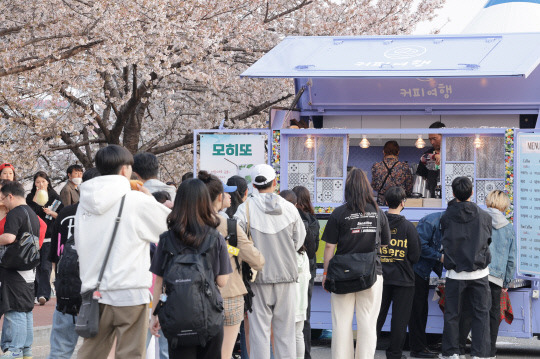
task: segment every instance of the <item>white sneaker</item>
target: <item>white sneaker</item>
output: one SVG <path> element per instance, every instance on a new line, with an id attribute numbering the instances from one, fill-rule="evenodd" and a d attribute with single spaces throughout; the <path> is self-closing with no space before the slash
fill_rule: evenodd
<path id="1" fill-rule="evenodd" d="M 443 356 L 441 353 L 439 357 L 441 359 L 461 359 L 460 356 L 461 355 L 456 354 L 449 356 Z"/>

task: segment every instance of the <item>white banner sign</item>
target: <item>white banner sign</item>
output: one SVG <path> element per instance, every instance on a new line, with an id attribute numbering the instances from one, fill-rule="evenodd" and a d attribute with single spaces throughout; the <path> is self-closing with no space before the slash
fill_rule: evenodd
<path id="1" fill-rule="evenodd" d="M 246 179 L 250 193 L 252 186 L 251 170 L 254 165 L 265 163 L 265 146 L 266 136 L 262 135 L 245 135 L 223 134 L 201 134 L 200 139 L 200 168 L 219 177 L 225 183 L 230 176 L 238 175 Z"/>

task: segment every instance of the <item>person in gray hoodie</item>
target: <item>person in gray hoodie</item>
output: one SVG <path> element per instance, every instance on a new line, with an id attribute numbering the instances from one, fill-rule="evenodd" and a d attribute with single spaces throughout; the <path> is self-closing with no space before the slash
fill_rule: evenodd
<path id="1" fill-rule="evenodd" d="M 515 235 L 513 225 L 507 219 L 504 214 L 510 205 L 509 197 L 503 191 L 495 190 L 488 194 L 485 201 L 487 206 L 486 212 L 492 217 L 492 241 L 489 247 L 492 257 L 491 262 L 488 266 L 489 270 L 488 280 L 491 293 L 491 307 L 489 313 L 489 317 L 491 345 L 490 357 L 496 357 L 496 341 L 498 334 L 500 322 L 500 302 L 501 294 L 507 292 L 508 286 L 514 277 L 516 261 L 516 251 Z M 471 327 L 470 305 L 466 305 L 465 314 L 462 318 L 462 322 L 460 326 L 460 348 L 461 354 L 465 354 L 465 348 L 467 337 Z"/>
<path id="2" fill-rule="evenodd" d="M 271 327 L 275 333 L 280 333 L 274 337 L 274 350 L 277 358 L 292 359 L 296 357 L 295 329 L 295 286 L 298 276 L 296 252 L 303 244 L 306 232 L 303 222 L 295 206 L 274 193 L 277 184 L 275 172 L 271 166 L 264 164 L 253 167 L 252 172 L 253 183 L 258 192 L 238 207 L 235 217 L 242 228 L 253 240 L 255 246 L 264 257 L 266 262 L 264 268 L 258 272 L 252 288 L 254 294 L 252 310 L 248 315 L 250 326 L 249 338 L 250 342 L 250 358 L 270 359 L 270 341 Z"/>
<path id="3" fill-rule="evenodd" d="M 134 157 L 133 171 L 137 178 L 143 182 L 143 186 L 148 189 L 150 193 L 162 191 L 169 193 L 172 202 L 174 203 L 176 193 L 176 189 L 174 186 L 168 185 L 158 180 L 159 163 L 157 158 L 154 154 L 146 152 L 136 154 Z"/>

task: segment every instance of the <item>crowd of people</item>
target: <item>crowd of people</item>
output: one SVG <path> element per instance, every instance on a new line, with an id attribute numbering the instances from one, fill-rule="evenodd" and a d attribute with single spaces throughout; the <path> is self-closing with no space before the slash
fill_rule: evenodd
<path id="1" fill-rule="evenodd" d="M 158 181 L 159 160 L 151 153 L 132 154 L 120 145 L 110 145 L 97 151 L 94 168 L 85 170 L 76 164 L 67 169 L 68 182 L 58 195 L 45 171 L 36 172 L 29 195 L 16 178 L 14 165 L 0 164 L 0 309 L 4 319 L 0 344 L 4 358 L 32 359 L 33 305 L 45 305 L 51 296 L 50 276 L 54 270 L 57 303 L 53 317 L 49 358 L 71 358 L 84 325 L 79 314 L 89 302 L 87 297 L 99 303 L 97 333 L 86 337 L 77 354 L 81 358 L 107 358 L 112 349 L 116 358 L 143 358 L 152 335 L 157 338 L 160 358 L 230 358 L 240 337 L 243 358 L 311 358 L 310 314 L 320 230 L 308 189 L 300 186 L 277 193 L 277 173 L 267 164 L 253 166 L 252 179 L 254 190 L 250 195 L 246 179 L 235 175 L 224 182 L 208 172 L 187 173 L 178 187 Z M 487 210 L 480 209 L 471 199 L 473 187 L 468 177 L 457 177 L 451 185 L 455 198 L 444 212 L 431 213 L 415 226 L 399 213 L 406 207 L 411 179 L 398 163 L 399 145 L 392 143 L 385 147 L 384 168 L 403 172 L 406 187 L 379 183 L 379 197 L 373 198 L 373 187 L 362 169 L 350 169 L 345 184 L 345 203 L 335 209 L 329 218 L 321 239 L 325 242 L 322 286 L 331 293 L 332 333 L 332 358 L 373 358 L 380 333 L 392 304 L 390 343 L 385 356 L 401 359 L 408 326 L 412 357 L 434 358 L 439 355 L 429 349 L 425 335 L 430 273 L 446 271 L 446 284 L 442 357 L 457 358 L 464 354 L 466 335 L 472 330 L 471 356 L 479 358 L 495 357 L 501 294 L 505 293 L 514 274 L 515 248 L 513 228 L 503 215 L 510 201 L 502 191 L 494 191 L 486 198 Z M 40 264 L 18 268 L 7 265 L 16 245 L 20 247 L 28 240 L 39 248 Z M 352 322 L 355 311 L 357 327 L 356 350 L 353 341 Z M 388 212 L 381 211 L 381 204 L 388 204 Z"/>

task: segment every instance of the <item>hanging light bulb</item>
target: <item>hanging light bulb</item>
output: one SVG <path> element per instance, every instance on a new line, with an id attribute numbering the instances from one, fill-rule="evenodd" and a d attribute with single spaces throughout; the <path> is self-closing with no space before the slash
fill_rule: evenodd
<path id="1" fill-rule="evenodd" d="M 480 135 L 478 134 L 476 134 L 473 143 L 475 147 L 476 148 L 480 148 L 482 145 L 482 140 L 480 139 Z"/>
<path id="2" fill-rule="evenodd" d="M 305 145 L 306 148 L 311 149 L 314 147 L 314 139 L 310 136 L 312 135 L 308 135 L 304 145 Z"/>
<path id="3" fill-rule="evenodd" d="M 370 142 L 368 140 L 366 135 L 362 135 L 363 138 L 362 139 L 359 144 L 360 147 L 365 149 L 369 148 L 370 144 Z"/>
<path id="4" fill-rule="evenodd" d="M 418 138 L 416 142 L 415 143 L 416 148 L 420 148 L 418 149 L 424 148 L 426 144 L 422 137 L 422 135 L 418 135 Z"/>

